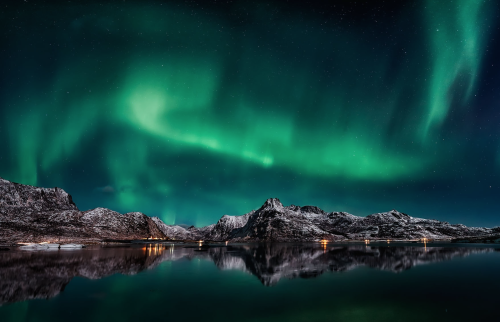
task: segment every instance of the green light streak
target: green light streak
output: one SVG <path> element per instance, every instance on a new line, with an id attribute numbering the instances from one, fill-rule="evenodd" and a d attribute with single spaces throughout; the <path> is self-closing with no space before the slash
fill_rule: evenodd
<path id="1" fill-rule="evenodd" d="M 423 181 L 432 176 L 447 177 L 452 172 L 434 172 L 463 150 L 457 145 L 437 145 L 437 139 L 450 111 L 468 102 L 473 94 L 485 46 L 485 32 L 481 22 L 488 8 L 484 1 L 459 0 L 449 4 L 431 0 L 423 11 L 425 39 L 416 38 L 403 58 L 401 50 L 372 40 L 357 29 L 317 27 L 312 33 L 305 33 L 308 20 L 290 26 L 288 18 L 267 23 L 256 13 L 260 26 L 276 33 L 268 36 L 260 28 L 228 29 L 229 22 L 208 16 L 192 17 L 179 8 L 154 9 L 132 5 L 121 13 L 110 6 L 98 7 L 107 15 L 98 19 L 89 15 L 67 21 L 67 33 L 55 40 L 67 42 L 68 47 L 61 47 L 61 59 L 48 79 L 2 102 L 10 107 L 2 110 L 0 122 L 7 132 L 9 167 L 0 174 L 13 181 L 36 185 L 45 177 L 57 184 L 65 181 L 62 171 L 81 173 L 84 166 L 93 171 L 95 186 L 112 186 L 117 192 L 109 196 L 110 205 L 154 215 L 159 214 L 170 224 L 182 217 L 174 204 L 201 198 L 247 210 L 255 205 L 241 206 L 246 199 L 240 195 L 220 196 L 225 184 L 249 183 L 250 188 L 241 184 L 240 191 L 263 191 L 267 183 L 251 181 L 263 173 L 268 182 L 278 182 L 290 177 L 301 177 L 311 183 L 327 181 L 370 186 Z M 113 45 L 95 50 L 87 44 L 81 52 L 70 51 L 91 36 Z M 214 221 L 192 204 L 189 216 L 204 224 Z M 280 194 L 283 190 L 275 188 L 272 193 Z"/>
<path id="2" fill-rule="evenodd" d="M 481 61 L 482 53 L 484 49 L 483 32 L 481 26 L 485 13 L 485 2 L 480 0 L 458 0 L 453 2 L 454 6 L 441 1 L 429 1 L 426 9 L 428 29 L 432 47 L 432 67 L 430 75 L 429 98 L 429 112 L 423 130 L 423 138 L 427 136 L 431 130 L 439 126 L 444 122 L 452 104 L 464 104 L 469 98 L 473 91 Z M 455 95 L 461 98 L 462 102 L 452 101 Z"/>

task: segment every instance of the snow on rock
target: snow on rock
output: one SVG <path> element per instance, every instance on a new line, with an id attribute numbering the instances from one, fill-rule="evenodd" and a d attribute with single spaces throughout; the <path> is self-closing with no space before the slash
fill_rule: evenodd
<path id="1" fill-rule="evenodd" d="M 174 240 L 200 240 L 201 236 L 198 231 L 193 231 L 177 225 L 166 225 L 160 218 L 156 217 L 151 217 L 152 221 L 156 224 L 160 231 L 171 239 Z"/>
<path id="2" fill-rule="evenodd" d="M 230 235 L 233 230 L 240 228 L 246 225 L 249 219 L 256 211 L 251 211 L 251 212 L 241 216 L 231 216 L 225 215 L 214 225 L 212 229 L 210 229 L 208 235 L 207 234 L 208 239 L 215 240 L 226 240 Z"/>
<path id="3" fill-rule="evenodd" d="M 155 222 L 145 215 L 137 212 L 123 215 L 111 210 L 103 208 L 98 208 L 82 212 L 78 210 L 70 195 L 60 188 L 40 188 L 14 183 L 0 178 L 0 242 L 5 243 L 30 242 L 44 242 L 48 241 L 59 242 L 93 242 L 105 239 L 113 239 L 128 240 L 152 237 L 167 238 L 158 228 Z"/>
<path id="4" fill-rule="evenodd" d="M 151 237 L 185 240 L 240 241 L 244 242 L 255 241 L 275 242 L 361 239 L 396 239 L 403 240 L 427 238 L 432 239 L 441 239 L 464 238 L 491 235 L 497 231 L 487 228 L 478 228 L 455 225 L 435 220 L 412 217 L 396 210 L 372 214 L 366 217 L 358 217 L 345 212 L 327 212 L 315 206 L 285 206 L 276 198 L 270 198 L 258 209 L 241 216 L 231 216 L 225 215 L 216 223 L 202 228 L 165 225 L 158 217 L 151 218 L 139 212 L 128 213 L 123 215 L 105 208 L 98 208 L 83 212 L 78 210 L 70 195 L 60 188 L 39 188 L 10 182 L 0 178 L 0 242 L 30 242 L 53 241 L 62 242 L 90 240 L 116 239 L 129 240 Z"/>
<path id="5" fill-rule="evenodd" d="M 453 225 L 435 220 L 412 217 L 396 210 L 373 214 L 366 217 L 358 217 L 345 212 L 326 212 L 316 206 L 292 206 L 284 207 L 278 198 L 269 198 L 259 209 L 241 216 L 230 216 L 224 215 L 216 224 L 198 229 L 192 227 L 191 231 L 201 239 L 217 241 L 238 241 L 242 242 L 255 241 L 274 241 L 278 242 L 295 241 L 341 240 L 380 239 L 394 239 L 405 240 L 426 238 L 431 239 L 449 239 L 457 237 L 486 235 L 492 233 L 492 229 L 484 228 L 472 228 L 461 225 Z"/>
<path id="6" fill-rule="evenodd" d="M 16 213 L 24 211 L 36 212 L 34 211 L 42 212 L 68 210 L 78 210 L 70 195 L 60 188 L 40 188 L 11 182 L 4 179 L 0 178 L 0 209 L 7 210 L 11 213 Z"/>

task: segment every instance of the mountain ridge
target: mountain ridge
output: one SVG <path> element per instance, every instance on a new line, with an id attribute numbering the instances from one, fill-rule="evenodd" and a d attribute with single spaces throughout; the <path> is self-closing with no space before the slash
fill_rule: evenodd
<path id="1" fill-rule="evenodd" d="M 0 178 L 0 242 L 5 244 L 33 242 L 71 242 L 92 243 L 110 239 L 115 240 L 124 240 L 141 239 L 150 237 L 168 239 L 158 228 L 151 218 L 141 213 L 135 212 L 123 214 L 104 208 L 97 208 L 81 212 L 74 203 L 70 194 L 59 188 L 42 188 L 16 183 Z"/>
<path id="2" fill-rule="evenodd" d="M 199 237 L 206 240 L 239 242 L 252 241 L 270 241 L 277 242 L 325 240 L 329 241 L 382 239 L 399 240 L 429 239 L 450 240 L 454 238 L 489 235 L 499 232 L 497 228 L 468 227 L 460 224 L 454 225 L 436 220 L 413 217 L 396 210 L 374 214 L 364 217 L 360 217 L 344 212 L 327 212 L 315 206 L 283 206 L 278 198 L 270 198 L 258 209 L 242 216 L 227 216 L 220 219 L 216 226 L 221 224 L 221 220 L 231 223 L 232 227 L 219 227 L 219 232 L 224 230 L 225 234 L 216 234 L 209 230 L 208 234 L 200 231 Z M 199 230 L 207 231 L 203 227 Z"/>
<path id="3" fill-rule="evenodd" d="M 81 241 L 82 242 L 96 242 L 104 240 L 131 240 L 151 238 L 170 240 L 194 241 L 199 240 L 221 242 L 303 242 L 388 239 L 393 240 L 408 240 L 423 239 L 450 240 L 456 238 L 475 238 L 500 234 L 500 228 L 469 227 L 459 224 L 454 225 L 436 220 L 412 217 L 396 210 L 359 217 L 346 212 L 327 212 L 315 206 L 284 206 L 278 198 L 268 198 L 261 207 L 240 216 L 222 216 L 216 223 L 200 228 L 192 226 L 187 228 L 176 225 L 167 225 L 159 217 L 151 217 L 139 212 L 130 212 L 123 215 L 107 208 L 97 208 L 81 212 L 74 203 L 70 194 L 59 188 L 41 188 L 16 183 L 0 178 L 0 243 Z"/>

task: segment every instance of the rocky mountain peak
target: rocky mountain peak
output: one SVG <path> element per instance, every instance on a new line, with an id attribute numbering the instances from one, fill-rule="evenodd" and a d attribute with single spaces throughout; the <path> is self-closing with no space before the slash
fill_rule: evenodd
<path id="1" fill-rule="evenodd" d="M 272 210 L 283 211 L 284 207 L 278 198 L 270 198 L 266 200 L 266 201 L 263 205 L 259 210 L 262 211 L 267 211 Z"/>
<path id="2" fill-rule="evenodd" d="M 83 212 L 78 210 L 70 195 L 61 188 L 42 188 L 15 183 L 4 179 L 0 179 L 0 222 L 2 226 L 0 230 L 0 243 L 33 242 L 56 241 L 61 242 L 70 241 L 74 242 L 95 241 L 110 239 L 129 240 L 153 237 L 165 239 L 165 234 L 159 230 L 158 225 L 146 215 L 136 212 L 123 215 L 117 212 L 104 208 L 97 208 Z"/>
<path id="3" fill-rule="evenodd" d="M 384 223 L 396 223 L 394 222 L 406 223 L 411 221 L 412 217 L 406 214 L 393 209 L 392 211 L 372 214 L 366 217 L 367 220 L 372 222 L 381 224 Z"/>
<path id="4" fill-rule="evenodd" d="M 400 219 L 408 220 L 412 218 L 408 215 L 404 213 L 398 211 L 394 209 L 389 212 L 393 217 Z"/>
<path id="5" fill-rule="evenodd" d="M 313 206 L 304 206 L 300 207 L 301 212 L 309 213 L 320 214 L 325 214 L 325 212 L 321 209 L 319 207 Z"/>
<path id="6" fill-rule="evenodd" d="M 26 211 L 30 212 L 35 211 L 42 212 L 60 210 L 78 210 L 70 195 L 67 192 L 60 188 L 42 188 L 26 185 L 16 183 L 0 178 L 0 204 L 4 209 L 8 208 L 12 210 L 17 209 L 17 211 Z"/>

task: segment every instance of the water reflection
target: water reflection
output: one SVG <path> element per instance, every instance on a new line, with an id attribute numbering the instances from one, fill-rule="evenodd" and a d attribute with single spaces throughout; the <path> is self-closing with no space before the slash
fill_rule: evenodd
<path id="1" fill-rule="evenodd" d="M 146 269 L 150 269 L 165 261 L 200 258 L 213 261 L 216 266 L 222 270 L 235 269 L 251 273 L 267 286 L 275 284 L 283 278 L 308 278 L 317 276 L 327 272 L 344 272 L 362 266 L 394 272 L 401 272 L 420 264 L 449 260 L 455 257 L 492 251 L 491 248 L 424 247 L 372 246 L 368 244 L 359 246 L 341 246 L 324 243 L 317 245 L 294 245 L 286 244 L 222 246 L 209 246 L 201 243 L 191 246 L 152 244 L 141 246 L 106 248 L 97 247 L 73 251 L 50 251 L 28 252 L 14 250 L 0 253 L 0 304 L 38 298 L 51 298 L 62 292 L 71 279 L 78 276 L 93 279 L 98 279 L 117 273 L 131 275 L 136 274 Z"/>

